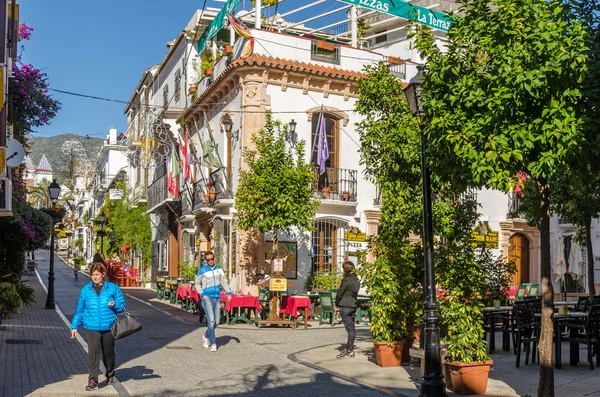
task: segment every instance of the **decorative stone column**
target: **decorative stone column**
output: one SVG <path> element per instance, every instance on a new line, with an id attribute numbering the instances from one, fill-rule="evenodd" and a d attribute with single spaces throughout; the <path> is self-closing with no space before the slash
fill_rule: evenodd
<path id="1" fill-rule="evenodd" d="M 378 229 L 380 222 L 380 218 L 381 214 L 380 210 L 371 209 L 369 210 L 365 210 L 363 211 L 365 215 L 367 224 L 367 228 L 366 233 L 368 238 L 375 235 L 378 235 Z M 367 255 L 367 260 L 372 263 L 376 258 L 371 249 Z"/>
<path id="2" fill-rule="evenodd" d="M 240 139 L 242 150 L 253 147 L 251 139 L 254 134 L 264 127 L 266 120 L 266 112 L 267 108 L 270 104 L 270 98 L 267 94 L 267 71 L 263 69 L 246 70 L 240 77 L 240 87 L 242 87 L 242 122 L 240 134 Z M 241 286 L 241 290 L 244 294 L 248 292 L 256 293 L 257 289 L 255 285 L 256 279 L 258 261 L 262 259 L 258 257 L 258 248 L 261 242 L 262 234 L 257 232 L 246 232 L 238 231 L 239 241 L 239 257 L 238 276 Z M 248 170 L 248 166 L 243 155 L 240 158 L 239 170 Z"/>

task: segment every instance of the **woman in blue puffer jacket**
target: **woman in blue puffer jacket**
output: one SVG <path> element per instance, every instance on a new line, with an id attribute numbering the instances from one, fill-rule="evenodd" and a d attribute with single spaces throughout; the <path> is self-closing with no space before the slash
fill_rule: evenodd
<path id="1" fill-rule="evenodd" d="M 88 384 L 85 389 L 90 392 L 98 388 L 98 381 L 100 350 L 102 350 L 103 361 L 106 368 L 106 379 L 107 385 L 111 385 L 114 381 L 115 357 L 114 346 L 115 340 L 110 331 L 112 325 L 116 319 L 116 314 L 124 311 L 126 304 L 123 294 L 119 287 L 115 284 L 106 280 L 107 272 L 105 265 L 101 263 L 94 263 L 90 268 L 91 282 L 82 288 L 75 313 L 71 323 L 71 338 L 75 338 L 77 334 L 77 328 L 83 324 L 88 346 L 88 369 L 89 377 Z"/>

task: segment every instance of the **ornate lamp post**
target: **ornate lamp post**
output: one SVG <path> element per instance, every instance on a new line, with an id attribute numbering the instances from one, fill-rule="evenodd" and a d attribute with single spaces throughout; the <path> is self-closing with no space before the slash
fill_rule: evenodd
<path id="1" fill-rule="evenodd" d="M 48 279 L 48 285 L 47 298 L 45 308 L 55 310 L 54 291 L 54 256 L 55 234 L 54 225 L 62 219 L 61 211 L 55 211 L 50 213 L 52 220 L 51 242 L 50 249 L 50 255 Z M 53 204 L 57 201 L 60 194 L 60 185 L 54 180 L 48 187 L 48 191 L 50 199 Z"/>
<path id="2" fill-rule="evenodd" d="M 427 141 L 423 131 L 423 125 L 420 120 L 425 114 L 421 99 L 423 78 L 422 65 L 418 65 L 418 74 L 412 79 L 404 90 L 412 115 L 418 119 L 421 137 L 422 162 L 421 166 L 423 191 L 423 232 L 425 267 L 425 295 L 423 320 L 425 325 L 424 346 L 424 374 L 420 392 L 420 397 L 438 397 L 445 396 L 445 386 L 441 372 L 441 357 L 439 323 L 439 314 L 436 299 L 434 265 L 433 230 L 432 223 L 432 211 L 430 177 L 426 159 Z"/>
<path id="3" fill-rule="evenodd" d="M 297 123 L 293 118 L 288 124 L 289 131 L 288 132 L 288 140 L 292 146 L 295 146 L 297 140 L 297 136 L 296 129 Z"/>

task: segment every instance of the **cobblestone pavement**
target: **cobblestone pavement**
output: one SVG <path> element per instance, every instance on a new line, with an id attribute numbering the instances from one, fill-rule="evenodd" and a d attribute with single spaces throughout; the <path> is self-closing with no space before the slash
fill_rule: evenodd
<path id="1" fill-rule="evenodd" d="M 247 325 L 222 326 L 217 329 L 218 352 L 212 354 L 202 347 L 201 336 L 205 330 L 204 325 L 187 323 L 166 315 L 145 303 L 126 296 L 128 310 L 137 316 L 144 326 L 142 331 L 125 339 L 117 341 L 117 378 L 131 396 L 265 396 L 285 394 L 292 396 L 329 396 L 334 393 L 350 396 L 377 396 L 385 393 L 349 382 L 300 364 L 287 358 L 290 353 L 317 346 L 339 342 L 345 338 L 345 331 L 342 325 L 316 327 L 312 329 L 260 329 Z M 80 272 L 79 280 L 74 280 L 72 269 L 59 259 L 55 263 L 56 280 L 55 285 L 56 301 L 68 319 L 73 315 L 79 290 L 87 281 Z M 47 272 L 48 251 L 41 250 L 36 252 L 39 272 L 45 280 Z M 65 337 L 68 338 L 68 330 L 64 327 Z"/>
<path id="2" fill-rule="evenodd" d="M 419 380 L 419 367 L 381 368 L 373 363 L 368 326 L 359 326 L 357 330 L 359 354 L 354 359 L 336 360 L 337 349 L 346 337 L 342 324 L 319 326 L 313 322 L 309 329 L 267 328 L 258 329 L 249 325 L 220 326 L 217 330 L 218 352 L 211 353 L 201 347 L 201 336 L 205 328 L 196 321 L 197 317 L 152 298 L 152 292 L 125 290 L 129 311 L 137 316 L 144 326 L 144 330 L 117 343 L 117 376 L 120 381 L 111 395 L 129 396 L 267 396 L 285 394 L 293 396 L 329 396 L 333 395 L 366 396 L 389 395 L 416 396 Z M 55 395 L 54 390 L 64 384 L 73 389 L 72 395 L 93 395 L 75 390 L 85 385 L 85 350 L 69 339 L 67 325 L 57 320 L 46 325 L 53 335 L 47 346 L 25 345 L 26 354 L 39 363 L 23 368 L 22 360 L 8 349 L 5 340 L 9 330 L 0 332 L 0 361 L 15 364 L 0 369 L 0 394 L 8 396 L 27 395 L 23 386 L 31 383 L 34 395 Z M 537 364 L 524 365 L 523 355 L 521 368 L 515 368 L 515 356 L 509 352 L 492 354 L 493 364 L 487 396 L 535 396 L 539 369 Z M 597 381 L 597 370 L 591 372 L 584 361 L 575 367 L 568 366 L 568 343 L 563 348 L 563 369 L 555 371 L 556 396 L 583 396 L 600 395 L 600 385 Z M 80 272 L 80 280 L 75 280 L 71 269 L 58 258 L 56 264 L 56 301 L 68 319 L 72 318 L 80 288 L 88 281 Z M 42 278 L 46 283 L 48 250 L 35 253 Z M 11 338 L 36 339 L 41 332 L 28 336 L 23 329 L 32 327 L 23 324 Z M 44 305 L 44 293 L 37 303 Z M 56 364 L 45 357 L 58 358 Z M 67 353 L 65 346 L 75 347 Z M 100 392 L 108 393 L 108 387 Z M 133 294 L 143 299 L 134 299 Z M 38 308 L 43 313 L 52 313 Z M 585 359 L 585 349 L 581 355 Z"/>
<path id="3" fill-rule="evenodd" d="M 75 396 L 79 395 L 118 396 L 117 392 L 113 386 L 105 386 L 93 393 L 85 392 L 84 388 L 87 383 L 87 353 L 79 342 L 70 338 L 68 328 L 58 311 L 45 309 L 47 293 L 36 275 L 22 277 L 34 289 L 36 302 L 30 306 L 23 307 L 19 313 L 11 314 L 9 318 L 3 321 L 4 330 L 0 330 L 0 395 L 6 397 L 41 396 Z"/>

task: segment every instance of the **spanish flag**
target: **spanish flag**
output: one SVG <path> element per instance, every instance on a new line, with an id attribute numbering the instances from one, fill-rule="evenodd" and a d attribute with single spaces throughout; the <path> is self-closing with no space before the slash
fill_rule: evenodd
<path id="1" fill-rule="evenodd" d="M 242 24 L 242 22 L 238 20 L 234 17 L 232 15 L 228 15 L 228 19 L 231 26 L 234 30 L 236 34 L 246 39 L 248 39 L 243 48 L 240 58 L 243 59 L 253 54 L 254 40 L 255 40 L 252 35 L 249 29 Z"/>

